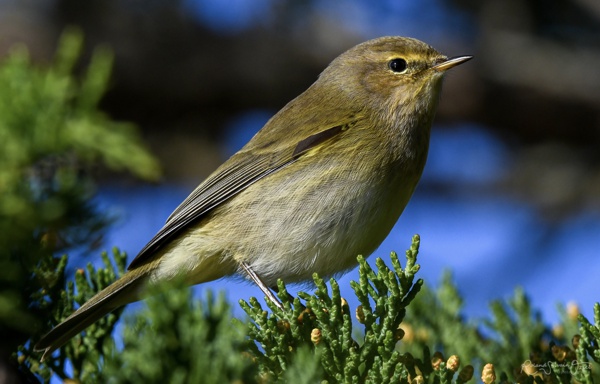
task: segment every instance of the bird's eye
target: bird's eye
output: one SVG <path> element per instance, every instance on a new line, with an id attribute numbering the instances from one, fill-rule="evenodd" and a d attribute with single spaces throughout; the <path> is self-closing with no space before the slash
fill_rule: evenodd
<path id="1" fill-rule="evenodd" d="M 394 72 L 399 73 L 404 72 L 407 68 L 407 61 L 401 58 L 396 58 L 391 60 L 390 60 L 388 64 L 389 68 Z"/>

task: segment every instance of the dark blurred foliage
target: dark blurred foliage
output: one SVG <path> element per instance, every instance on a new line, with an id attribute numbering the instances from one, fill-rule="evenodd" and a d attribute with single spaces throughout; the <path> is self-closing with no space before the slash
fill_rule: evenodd
<path id="1" fill-rule="evenodd" d="M 479 23 L 478 49 L 480 75 L 486 83 L 485 97 L 480 100 L 481 106 L 474 117 L 490 127 L 507 129 L 520 139 L 530 143 L 536 143 L 554 139 L 584 146 L 598 143 L 600 136 L 600 58 L 600 4 L 592 1 L 538 1 L 498 0 L 486 1 L 454 0 L 455 4 L 476 15 Z"/>
<path id="2" fill-rule="evenodd" d="M 466 118 L 483 123 L 515 144 L 515 166 L 503 186 L 512 193 L 538 206 L 548 219 L 559 219 L 574 211 L 600 209 L 600 61 L 600 3 L 592 0 L 554 0 L 550 1 L 490 0 L 486 1 L 466 0 L 452 0 L 453 5 L 474 15 L 478 21 L 479 31 L 477 38 L 477 75 L 482 88 L 476 106 Z"/>
<path id="3" fill-rule="evenodd" d="M 223 129 L 232 118 L 245 111 L 258 108 L 275 111 L 306 88 L 331 59 L 354 44 L 375 36 L 376 26 L 365 33 L 364 20 L 344 19 L 348 15 L 322 11 L 335 2 L 310 0 L 257 2 L 253 22 L 237 25 L 229 22 L 218 28 L 219 20 L 205 12 L 201 18 L 190 4 L 211 5 L 206 1 L 173 1 L 57 0 L 43 3 L 6 1 L 0 29 L 0 52 L 18 40 L 28 44 L 36 58 L 43 61 L 52 50 L 58 35 L 67 24 L 82 27 L 90 47 L 104 42 L 114 49 L 117 58 L 113 86 L 101 105 L 112 117 L 134 121 L 140 125 L 146 138 L 165 166 L 168 180 L 200 180 L 224 159 L 215 145 L 225 133 Z M 437 121 L 449 123 L 472 122 L 492 130 L 513 147 L 515 167 L 493 187 L 533 203 L 551 218 L 559 218 L 572 211 L 599 207 L 600 182 L 600 5 L 594 0 L 553 1 L 491 0 L 439 0 L 440 7 L 465 14 L 470 25 L 449 27 L 447 31 L 429 42 L 447 54 L 474 54 L 476 59 L 448 77 Z M 369 9 L 385 18 L 398 18 L 397 29 L 385 33 L 406 34 L 406 16 L 393 1 L 372 2 L 348 2 L 347 8 Z M 423 31 L 435 28 L 423 21 Z M 232 14 L 239 2 L 231 2 Z"/>
<path id="4" fill-rule="evenodd" d="M 94 170 L 100 166 L 113 171 L 126 171 L 145 180 L 156 180 L 160 174 L 158 164 L 140 142 L 138 133 L 132 124 L 112 121 L 97 106 L 106 89 L 112 63 L 112 54 L 104 48 L 93 51 L 82 77 L 73 77 L 73 69 L 78 60 L 83 40 L 80 33 L 72 32 L 65 34 L 50 65 L 42 66 L 32 63 L 27 48 L 15 47 L 0 63 L 0 382 L 15 382 L 14 363 L 17 346 L 41 334 L 52 314 L 72 310 L 64 307 L 65 266 L 68 259 L 62 254 L 75 248 L 93 249 L 98 246 L 111 220 L 89 200 L 95 191 Z"/>

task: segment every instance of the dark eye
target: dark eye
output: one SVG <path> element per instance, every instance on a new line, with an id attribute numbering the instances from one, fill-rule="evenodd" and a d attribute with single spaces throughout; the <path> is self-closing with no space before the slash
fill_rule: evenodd
<path id="1" fill-rule="evenodd" d="M 391 60 L 390 60 L 388 64 L 389 68 L 394 72 L 400 73 L 406 70 L 407 66 L 407 61 L 401 58 L 396 58 Z"/>

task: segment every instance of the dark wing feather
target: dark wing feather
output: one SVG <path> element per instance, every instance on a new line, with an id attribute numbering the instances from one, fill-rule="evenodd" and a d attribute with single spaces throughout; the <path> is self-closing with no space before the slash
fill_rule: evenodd
<path id="1" fill-rule="evenodd" d="M 242 151 L 237 153 L 212 174 L 183 201 L 175 210 L 161 229 L 139 253 L 127 268 L 132 269 L 142 264 L 157 250 L 178 234 L 185 228 L 228 199 L 234 196 L 252 184 L 293 162 L 309 150 L 342 132 L 349 125 L 339 125 L 309 136 L 301 140 L 294 146 L 275 153 L 268 152 L 257 155 Z"/>

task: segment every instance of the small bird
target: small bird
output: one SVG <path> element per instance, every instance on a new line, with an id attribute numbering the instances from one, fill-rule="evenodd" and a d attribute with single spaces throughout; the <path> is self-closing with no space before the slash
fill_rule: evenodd
<path id="1" fill-rule="evenodd" d="M 145 286 L 183 275 L 187 283 L 193 285 L 237 274 L 253 280 L 271 300 L 280 305 L 269 287 L 275 287 L 278 278 L 287 283 L 309 281 L 315 272 L 324 277 L 338 275 L 356 266 L 356 255 L 370 255 L 386 237 L 405 208 L 419 180 L 426 162 L 431 128 L 445 71 L 469 60 L 472 56 L 449 58 L 419 40 L 403 37 L 381 37 L 355 46 L 334 59 L 307 90 L 282 108 L 243 148 L 233 155 L 196 188 L 171 214 L 164 226 L 136 256 L 122 277 L 97 294 L 43 337 L 34 348 L 44 352 L 42 359 L 110 311 L 142 298 Z"/>

